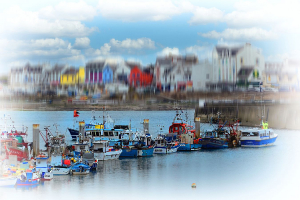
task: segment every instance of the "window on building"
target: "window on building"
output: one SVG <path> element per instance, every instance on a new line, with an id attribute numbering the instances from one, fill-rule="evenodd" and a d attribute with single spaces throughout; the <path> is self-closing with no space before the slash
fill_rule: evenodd
<path id="1" fill-rule="evenodd" d="M 243 62 L 243 58 L 241 57 L 240 61 L 241 65 L 245 64 Z"/>
<path id="2" fill-rule="evenodd" d="M 209 74 L 206 74 L 206 79 L 209 79 Z"/>
<path id="3" fill-rule="evenodd" d="M 256 58 L 256 65 L 259 65 L 259 60 L 260 59 Z"/>

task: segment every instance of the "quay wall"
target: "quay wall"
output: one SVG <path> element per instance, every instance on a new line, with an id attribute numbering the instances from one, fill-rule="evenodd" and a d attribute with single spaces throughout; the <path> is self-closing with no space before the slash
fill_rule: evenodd
<path id="1" fill-rule="evenodd" d="M 216 104 L 210 103 L 201 108 L 197 107 L 195 110 L 195 117 L 200 117 L 202 122 L 206 123 L 210 121 L 211 117 L 217 117 L 217 112 L 221 113 L 220 116 L 220 122 L 226 121 L 231 123 L 237 119 L 241 119 L 241 126 L 260 126 L 262 115 L 265 122 L 268 114 L 268 122 L 270 128 L 281 129 L 285 129 L 300 130 L 300 104 L 281 104 L 277 103 L 261 104 L 257 103 L 251 104 L 238 104 L 234 103 L 230 104 Z"/>

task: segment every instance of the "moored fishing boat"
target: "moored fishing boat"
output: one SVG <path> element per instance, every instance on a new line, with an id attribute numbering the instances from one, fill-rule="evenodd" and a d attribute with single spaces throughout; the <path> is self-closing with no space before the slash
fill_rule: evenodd
<path id="1" fill-rule="evenodd" d="M 1 154 L 4 149 L 6 155 L 6 159 L 8 159 L 10 155 L 15 155 L 17 156 L 17 160 L 20 161 L 27 159 L 28 159 L 28 152 L 29 152 L 28 148 L 30 144 L 29 143 L 27 140 L 27 129 L 26 127 L 26 131 L 17 131 L 15 127 L 13 126 L 12 130 L 9 132 L 5 130 L 1 133 L 0 138 L 0 152 Z"/>
<path id="2" fill-rule="evenodd" d="M 43 181 L 49 181 L 53 179 L 53 174 L 52 170 L 48 168 L 48 159 L 49 157 L 42 154 L 41 154 L 36 157 L 36 170 L 39 171 L 40 176 L 41 174 L 40 180 Z"/>
<path id="3" fill-rule="evenodd" d="M 147 133 L 144 135 L 139 136 L 139 141 L 138 143 L 134 145 L 137 149 L 138 151 L 138 157 L 144 157 L 153 156 L 154 151 L 154 147 L 153 146 L 154 142 L 152 142 L 151 135 L 148 133 Z"/>
<path id="4" fill-rule="evenodd" d="M 121 149 L 117 149 L 109 147 L 109 142 L 104 140 L 99 140 L 101 141 L 93 141 L 92 144 L 92 148 L 94 155 L 95 159 L 99 161 L 103 161 L 107 160 L 118 159 L 122 151 Z"/>
<path id="5" fill-rule="evenodd" d="M 40 176 L 38 172 L 25 172 L 27 173 L 23 173 L 20 177 L 20 178 L 17 179 L 16 185 L 19 186 L 29 186 L 38 185 L 40 180 Z"/>
<path id="6" fill-rule="evenodd" d="M 202 149 L 219 149 L 228 148 L 228 139 L 229 135 L 228 131 L 222 128 L 223 127 L 218 127 L 220 128 L 205 131 L 202 135 L 201 141 L 202 147 Z"/>
<path id="7" fill-rule="evenodd" d="M 55 165 L 57 166 L 53 166 L 52 169 L 53 175 L 65 175 L 69 174 L 69 173 L 71 169 L 71 167 L 69 166 L 59 165 L 61 166 Z"/>
<path id="8" fill-rule="evenodd" d="M 192 126 L 187 123 L 185 123 L 181 117 L 181 115 L 178 110 L 176 110 L 176 114 L 173 120 L 172 124 L 169 128 L 169 134 L 171 134 L 175 135 L 178 140 L 179 138 L 179 146 L 178 151 L 186 151 L 199 150 L 202 146 L 200 142 L 199 143 L 200 135 L 200 118 L 195 118 L 195 122 L 198 126 L 198 130 L 196 131 Z"/>
<path id="9" fill-rule="evenodd" d="M 85 175 L 89 174 L 90 170 L 90 166 L 87 165 L 82 163 L 76 163 L 71 166 L 70 174 L 73 175 Z"/>
<path id="10" fill-rule="evenodd" d="M 179 147 L 179 146 L 178 142 L 172 141 L 167 141 L 165 136 L 163 135 L 159 135 L 155 138 L 154 142 L 155 140 L 154 150 L 154 154 L 164 154 L 175 153 Z"/>
<path id="11" fill-rule="evenodd" d="M 259 147 L 272 146 L 275 142 L 278 136 L 273 130 L 268 128 L 268 123 L 266 122 L 265 124 L 262 120 L 262 128 L 260 129 L 250 129 L 241 131 L 241 136 L 240 140 L 242 148 L 243 147 Z"/>

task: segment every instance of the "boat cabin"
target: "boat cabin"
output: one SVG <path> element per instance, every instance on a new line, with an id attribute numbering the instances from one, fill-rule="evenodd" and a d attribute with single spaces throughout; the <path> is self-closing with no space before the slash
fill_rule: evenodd
<path id="1" fill-rule="evenodd" d="M 241 136 L 244 137 L 249 137 L 253 138 L 254 137 L 261 138 L 265 138 L 274 137 L 275 135 L 273 130 L 271 129 L 265 129 L 257 130 L 259 129 L 254 129 L 252 130 L 246 130 L 241 132 Z"/>
<path id="2" fill-rule="evenodd" d="M 48 160 L 48 156 L 40 155 L 36 157 L 36 170 L 39 171 L 40 171 L 40 173 L 44 172 L 48 172 L 48 163 L 47 165 Z"/>
<path id="3" fill-rule="evenodd" d="M 155 146 L 158 147 L 162 147 L 166 146 L 166 141 L 164 137 L 160 135 L 158 135 L 155 139 Z"/>
<path id="4" fill-rule="evenodd" d="M 94 153 L 105 153 L 110 151 L 109 144 L 109 142 L 104 140 L 100 140 L 102 141 L 94 141 L 93 144 L 93 148 L 92 146 Z"/>
<path id="5" fill-rule="evenodd" d="M 150 134 L 146 134 L 142 136 L 141 135 L 139 141 L 142 142 L 143 145 L 147 146 L 151 146 L 152 138 L 151 140 L 151 135 Z"/>
<path id="6" fill-rule="evenodd" d="M 193 144 L 194 139 L 194 135 L 191 133 L 185 133 L 187 134 L 182 134 L 180 140 L 181 143 L 189 144 Z"/>
<path id="7" fill-rule="evenodd" d="M 86 131 L 86 135 L 88 136 L 89 135 L 93 137 L 93 138 L 95 137 L 111 139 L 120 139 L 119 136 L 120 138 L 121 132 L 124 130 L 120 129 L 104 129 L 100 130 L 95 129 L 91 130 Z"/>
<path id="8" fill-rule="evenodd" d="M 200 136 L 203 138 L 227 138 L 229 133 L 228 134 L 228 130 L 224 129 L 223 129 L 217 128 L 219 129 L 207 130 Z"/>
<path id="9" fill-rule="evenodd" d="M 182 123 L 173 123 L 169 128 L 169 133 L 177 133 L 175 134 L 180 135 L 186 133 L 186 129 L 184 124 Z"/>
<path id="10" fill-rule="evenodd" d="M 83 143 L 74 143 L 72 146 L 73 149 L 76 155 L 81 153 L 82 152 L 90 151 L 89 150 L 89 143 L 85 142 Z"/>

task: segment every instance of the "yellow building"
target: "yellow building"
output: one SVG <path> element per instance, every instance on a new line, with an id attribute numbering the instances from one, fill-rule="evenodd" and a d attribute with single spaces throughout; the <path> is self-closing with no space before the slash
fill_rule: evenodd
<path id="1" fill-rule="evenodd" d="M 76 68 L 72 67 L 68 69 L 67 69 L 64 74 L 61 75 L 60 82 L 61 85 L 72 85 L 81 84 L 85 82 L 85 68 L 83 67 L 79 67 L 79 69 L 74 69 Z"/>

